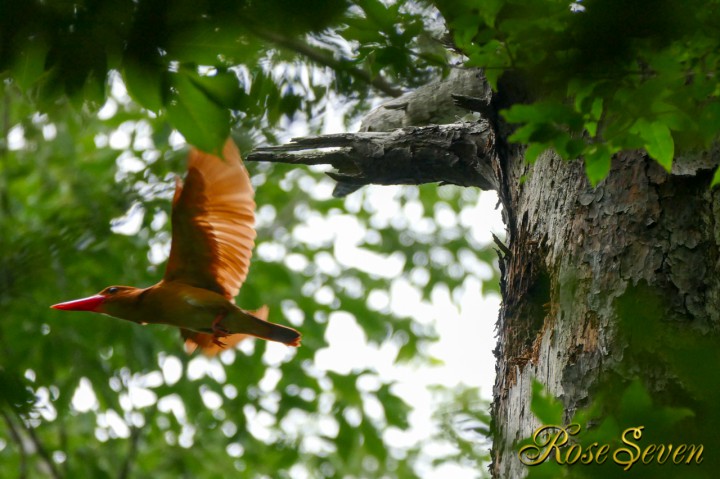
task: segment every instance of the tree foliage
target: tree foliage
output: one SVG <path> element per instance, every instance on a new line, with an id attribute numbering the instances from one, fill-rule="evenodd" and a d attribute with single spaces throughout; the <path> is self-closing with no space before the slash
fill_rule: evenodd
<path id="1" fill-rule="evenodd" d="M 411 406 L 395 393 L 392 383 L 358 357 L 351 372 L 341 374 L 315 367 L 316 354 L 328 345 L 324 330 L 332 321 L 356 321 L 371 345 L 389 347 L 399 361 L 424 361 L 427 344 L 436 336 L 431 328 L 415 324 L 412 318 L 369 306 L 368 295 L 389 289 L 390 280 L 366 270 L 343 267 L 333 256 L 334 238 L 321 231 L 300 231 L 348 213 L 340 200 L 329 201 L 330 180 L 319 183 L 310 174 L 279 167 L 248 165 L 257 184 L 259 235 L 250 278 L 237 301 L 249 309 L 268 303 L 275 321 L 289 321 L 304 332 L 303 347 L 291 354 L 282 346 L 250 341 L 238 351 L 209 362 L 202 357 L 185 355 L 177 330 L 160 326 L 146 328 L 101 316 L 54 312 L 47 306 L 63 299 L 90 294 L 113 282 L 147 286 L 161 277 L 169 233 L 168 217 L 173 172 L 183 172 L 186 150 L 172 151 L 163 141 L 164 120 L 151 120 L 132 103 L 120 105 L 117 113 L 104 121 L 86 114 L 66 115 L 62 124 L 36 112 L 8 85 L 2 98 L 11 127 L 1 164 L 0 295 L 4 319 L 0 328 L 3 426 L 0 456 L 6 470 L 26 471 L 33 478 L 53 463 L 56 477 L 114 477 L 124 467 L 135 477 L 220 476 L 232 471 L 240 477 L 285 477 L 305 469 L 315 478 L 351 474 L 368 467 L 379 476 L 389 471 L 398 477 L 416 477 L 412 466 L 419 447 L 401 452 L 386 443 L 385 430 L 406 430 Z M 462 290 L 469 245 L 462 240 L 467 227 L 416 232 L 398 218 L 382 226 L 361 193 L 352 214 L 364 236 L 358 239 L 361 249 L 401 260 L 400 276 L 417 285 L 425 299 L 438 287 Z M 421 222 L 432 226 L 437 204 L 459 208 L 474 201 L 477 195 L 427 188 L 402 192 L 397 203 L 422 209 Z M 119 130 L 133 140 L 118 149 L 111 147 Z M 325 201 L 317 201 L 317 189 L 326 191 Z M 445 270 L 449 266 L 458 270 L 450 277 Z"/>
<path id="2" fill-rule="evenodd" d="M 469 58 L 468 64 L 483 67 L 493 86 L 523 91 L 525 104 L 512 105 L 504 114 L 506 121 L 519 125 L 510 140 L 528 145 L 526 159 L 533 162 L 545 149 L 552 148 L 565 159 L 584 158 L 588 178 L 595 184 L 608 174 L 612 155 L 620 151 L 644 148 L 652 158 L 669 171 L 677 152 L 706 148 L 715 138 L 720 124 L 720 93 L 717 80 L 720 47 L 716 33 L 720 18 L 717 2 L 637 1 L 632 2 L 593 0 L 572 3 L 561 0 L 463 2 L 435 1 L 453 33 L 454 42 Z"/>
<path id="3" fill-rule="evenodd" d="M 119 71 L 134 101 L 147 110 L 165 116 L 171 126 L 179 130 L 189 142 L 210 152 L 222 145 L 233 123 L 246 128 L 264 126 L 266 135 L 272 137 L 271 129 L 281 118 L 303 113 L 312 118 L 322 112 L 328 90 L 350 97 L 366 98 L 369 84 L 388 94 L 399 94 L 401 89 L 393 83 L 401 78 L 404 88 L 422 83 L 429 71 L 428 62 L 445 63 L 441 45 L 431 40 L 423 10 L 401 1 L 388 6 L 376 0 L 363 0 L 355 2 L 316 0 L 301 3 L 285 0 L 258 2 L 244 0 L 206 1 L 181 1 L 149 0 L 137 1 L 23 2 L 9 0 L 0 5 L 0 71 L 4 71 L 45 111 L 53 111 L 55 103 L 70 100 L 75 106 L 98 108 L 106 102 L 109 71 Z M 325 68 L 309 73 L 308 64 Z"/>
<path id="4" fill-rule="evenodd" d="M 107 96 L 107 71 L 120 71 L 134 101 L 150 111 L 162 115 L 192 143 L 209 151 L 221 145 L 232 123 L 246 128 L 262 126 L 265 136 L 273 140 L 272 128 L 281 118 L 301 114 L 313 119 L 324 110 L 328 90 L 360 100 L 367 98 L 368 84 L 392 96 L 427 79 L 432 66 L 446 66 L 447 59 L 439 39 L 444 19 L 451 32 L 454 46 L 468 58 L 467 65 L 483 67 L 492 86 L 522 91 L 527 104 L 516 104 L 504 113 L 506 120 L 519 126 L 511 140 L 528 145 L 527 157 L 530 162 L 549 147 L 567 159 L 584 158 L 589 178 L 596 183 L 608 173 L 611 155 L 623 150 L 643 148 L 666 169 L 670 168 L 676 152 L 708 145 L 720 125 L 716 74 L 718 67 L 717 2 L 680 3 L 672 0 L 628 2 L 543 0 L 529 2 L 512 0 L 431 2 L 443 16 L 424 3 L 361 0 L 350 2 L 316 0 L 300 8 L 288 1 L 167 2 L 162 0 L 126 1 L 117 2 L 3 2 L 1 14 L 0 67 L 46 111 L 59 101 L 69 99 L 77 105 L 103 105 Z M 324 75 L 307 74 L 306 62 L 326 68 Z"/>
<path id="5" fill-rule="evenodd" d="M 269 303 L 273 320 L 290 322 L 304 333 L 303 347 L 293 353 L 261 341 L 249 341 L 215 361 L 185 354 L 173 328 L 139 326 L 99 316 L 49 311 L 50 303 L 95 292 L 111 282 L 147 286 L 161 277 L 169 239 L 169 206 L 174 174 L 183 174 L 186 153 L 171 132 L 178 130 L 189 143 L 211 151 L 232 131 L 245 153 L 258 141 L 274 141 L 278 126 L 302 118 L 316 131 L 323 125 L 317 119 L 336 98 L 350 99 L 349 118 L 365 108 L 372 88 L 391 94 L 424 81 L 443 60 L 442 47 L 430 38 L 432 26 L 427 9 L 401 2 L 389 6 L 377 1 L 339 2 L 233 2 L 144 2 L 1 2 L 0 48 L 2 140 L 0 147 L 0 351 L 0 462 L 21 477 L 342 477 L 347 475 L 417 477 L 421 446 L 397 447 L 388 441 L 388 432 L 407 430 L 411 405 L 361 357 L 347 374 L 317 368 L 316 357 L 328 345 L 324 330 L 334 321 L 355 321 L 371 346 L 390 350 L 398 362 L 430 364 L 426 346 L 435 339 L 434 329 L 385 306 L 375 307 L 368 297 L 387 294 L 391 279 L 366 269 L 344 267 L 333 255 L 336 238 L 321 229 L 334 218 L 352 218 L 359 233 L 358 248 L 399 263 L 398 278 L 413 285 L 426 300 L 437 288 L 457 292 L 467 287 L 464 280 L 479 264 L 492 262 L 494 253 L 471 241 L 467 221 L 439 229 L 434 222 L 440 211 L 454 215 L 477 201 L 477 192 L 432 187 L 400 190 L 394 201 L 399 212 L 388 218 L 361 192 L 345 202 L 329 200 L 330 181 L 282 166 L 248 165 L 257 188 L 258 240 L 249 281 L 244 286 L 237 303 L 249 308 Z M 417 229 L 401 216 L 407 208 L 419 213 Z M 481 279 L 490 290 L 498 290 L 491 273 Z M 443 455 L 437 461 L 468 459 Z"/>

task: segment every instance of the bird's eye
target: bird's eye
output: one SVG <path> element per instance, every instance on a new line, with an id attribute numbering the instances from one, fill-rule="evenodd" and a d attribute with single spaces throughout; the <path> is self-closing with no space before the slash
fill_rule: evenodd
<path id="1" fill-rule="evenodd" d="M 109 294 L 113 294 L 117 292 L 118 290 L 118 288 L 116 287 L 111 287 L 107 289 L 107 293 Z"/>

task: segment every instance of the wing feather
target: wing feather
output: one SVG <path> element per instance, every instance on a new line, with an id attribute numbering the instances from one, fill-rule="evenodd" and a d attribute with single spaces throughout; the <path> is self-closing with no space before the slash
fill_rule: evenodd
<path id="1" fill-rule="evenodd" d="M 255 211 L 254 192 L 246 169 L 243 164 L 237 146 L 229 138 L 223 149 L 223 158 L 194 149 L 190 152 L 187 176 L 184 185 L 178 180 L 173 201 L 171 250 L 164 277 L 165 281 L 175 281 L 215 291 L 230 299 L 235 297 L 247 276 L 256 234 L 254 229 Z"/>

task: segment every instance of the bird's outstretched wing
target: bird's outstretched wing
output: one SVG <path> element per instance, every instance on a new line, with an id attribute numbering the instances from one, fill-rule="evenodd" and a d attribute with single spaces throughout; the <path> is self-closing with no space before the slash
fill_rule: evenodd
<path id="1" fill-rule="evenodd" d="M 235 297 L 247 276 L 256 234 L 254 227 L 254 192 L 247 172 L 241 160 L 238 148 L 229 138 L 224 146 L 222 158 L 193 148 L 190 152 L 188 170 L 185 182 L 177 181 L 172 210 L 172 244 L 164 278 L 166 282 L 177 281 L 197 287 L 215 291 L 231 300 Z"/>

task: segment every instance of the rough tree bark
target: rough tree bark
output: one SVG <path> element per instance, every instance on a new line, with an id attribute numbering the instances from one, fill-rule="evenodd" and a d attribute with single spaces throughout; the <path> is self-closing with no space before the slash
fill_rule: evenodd
<path id="1" fill-rule="evenodd" d="M 539 423 L 530 412 L 529 399 L 534 378 L 543 383 L 550 393 L 563 400 L 565 424 L 579 408 L 588 404 L 604 375 L 628 380 L 643 372 L 641 363 L 630 357 L 626 338 L 619 331 L 622 304 L 647 297 L 646 292 L 663 300 L 661 323 L 673 323 L 695 328 L 717 329 L 720 317 L 720 192 L 708 189 L 716 161 L 709 153 L 699 158 L 694 168 L 679 168 L 670 175 L 640 151 L 617 155 L 609 176 L 594 189 L 587 182 L 581 162 L 566 163 L 547 153 L 532 166 L 523 161 L 521 147 L 508 156 L 505 205 L 512 211 L 510 257 L 504 259 L 503 302 L 500 317 L 493 413 L 501 441 L 494 445 L 493 477 L 523 477 L 528 468 L 520 463 L 513 443 L 531 435 Z M 646 384 L 654 391 L 666 390 L 673 379 L 656 370 Z"/>
<path id="2" fill-rule="evenodd" d="M 258 148 L 247 157 L 248 161 L 262 161 L 306 164 L 310 165 L 329 164 L 336 168 L 338 172 L 327 172 L 329 176 L 339 182 L 359 186 L 370 184 L 418 184 L 436 182 L 493 189 L 495 185 L 489 155 L 493 150 L 494 135 L 487 121 L 480 122 L 405 128 L 389 132 L 365 132 L 328 135 L 295 139 L 287 145 Z"/>
<path id="3" fill-rule="evenodd" d="M 459 95 L 460 103 L 483 114 L 480 122 L 399 129 L 391 133 L 358 133 L 296 140 L 289 146 L 260 150 L 248 159 L 313 164 L 330 163 L 341 171 L 332 177 L 353 184 L 446 182 L 498 190 L 508 234 L 500 260 L 503 302 L 498 320 L 497 373 L 492 410 L 497 436 L 493 449 L 492 475 L 497 478 L 521 478 L 528 472 L 517 456 L 516 442 L 530 436 L 539 424 L 530 409 L 532 382 L 536 379 L 564 403 L 564 421 L 590 402 L 603 379 L 611 375 L 620 382 L 644 374 L 647 386 L 656 391 L 682 390 L 682 385 L 667 386 L 675 381 L 667 371 L 646 371 L 641 360 L 633 357 L 619 326 L 625 306 L 646 297 L 660 298 L 663 305 L 661 323 L 714 332 L 720 323 L 720 191 L 708 189 L 719 156 L 714 152 L 704 152 L 691 159 L 677 159 L 672 173 L 667 173 L 641 151 L 618 154 L 608 177 L 594 188 L 588 184 L 581 161 L 565 162 L 549 151 L 530 166 L 523 160 L 524 146 L 506 146 L 507 129 L 494 119 L 483 83 L 467 87 L 471 73 L 458 75 L 464 83 L 450 79 L 441 89 Z M 402 99 L 392 100 L 390 107 L 365 119 L 363 129 L 368 132 L 418 124 L 397 114 L 397 105 L 413 103 Z M 311 147 L 336 147 L 340 150 L 321 153 L 306 151 Z M 449 95 L 442 93 L 433 100 L 450 104 Z M 448 115 L 423 115 L 431 121 Z M 425 110 L 440 111 L 445 107 L 424 106 Z"/>

